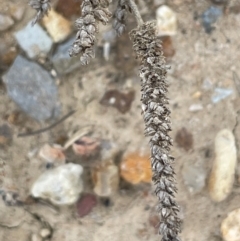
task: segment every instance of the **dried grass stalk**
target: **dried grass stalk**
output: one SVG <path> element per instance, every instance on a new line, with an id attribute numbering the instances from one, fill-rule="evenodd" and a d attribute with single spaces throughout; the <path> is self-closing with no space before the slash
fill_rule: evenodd
<path id="1" fill-rule="evenodd" d="M 133 48 L 141 62 L 140 69 L 140 73 L 142 89 L 142 95 L 141 99 L 142 105 L 142 110 L 145 123 L 145 131 L 146 135 L 150 136 L 151 162 L 153 173 L 153 181 L 156 186 L 155 192 L 159 200 L 159 212 L 161 217 L 160 230 L 159 230 L 162 237 L 162 241 L 180 241 L 178 235 L 180 231 L 180 220 L 178 217 L 179 207 L 176 202 L 174 196 L 177 190 L 175 183 L 175 174 L 173 167 L 174 158 L 170 154 L 170 148 L 172 145 L 172 140 L 168 133 L 171 131 L 170 112 L 168 105 L 168 99 L 166 95 L 168 91 L 168 85 L 166 81 L 166 77 L 167 69 L 163 55 L 161 41 L 155 36 L 155 22 L 150 22 L 140 25 L 138 28 L 131 31 L 130 35 L 133 42 Z"/>

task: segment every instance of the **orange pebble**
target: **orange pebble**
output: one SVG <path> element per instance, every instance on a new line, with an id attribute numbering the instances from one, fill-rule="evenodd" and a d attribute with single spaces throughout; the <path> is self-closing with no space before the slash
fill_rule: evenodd
<path id="1" fill-rule="evenodd" d="M 151 163 L 150 160 L 149 156 L 145 155 L 146 156 L 142 156 L 137 153 L 131 153 L 124 158 L 120 165 L 120 173 L 122 178 L 129 182 L 133 184 L 137 184 L 141 182 L 145 182 L 150 183 L 152 179 Z"/>

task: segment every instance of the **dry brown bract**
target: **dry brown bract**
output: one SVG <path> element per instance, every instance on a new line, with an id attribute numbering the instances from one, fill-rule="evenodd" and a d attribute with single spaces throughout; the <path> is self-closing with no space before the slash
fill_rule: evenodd
<path id="1" fill-rule="evenodd" d="M 180 240 L 178 236 L 180 229 L 180 220 L 178 217 L 179 208 L 175 200 L 174 195 L 177 190 L 175 184 L 174 171 L 172 165 L 175 159 L 169 154 L 172 144 L 172 140 L 168 134 L 171 129 L 170 124 L 170 111 L 168 107 L 168 99 L 166 95 L 168 91 L 168 85 L 166 81 L 166 66 L 162 51 L 162 46 L 160 41 L 155 34 L 155 22 L 147 22 L 131 32 L 130 35 L 133 42 L 134 51 L 141 62 L 140 69 L 140 73 L 142 89 L 142 98 L 141 96 L 143 116 L 145 123 L 145 131 L 148 136 L 150 136 L 151 156 L 151 162 L 153 173 L 153 180 L 156 186 L 156 194 L 159 199 L 159 209 L 161 217 L 160 230 L 162 237 L 162 241 L 176 241 Z"/>

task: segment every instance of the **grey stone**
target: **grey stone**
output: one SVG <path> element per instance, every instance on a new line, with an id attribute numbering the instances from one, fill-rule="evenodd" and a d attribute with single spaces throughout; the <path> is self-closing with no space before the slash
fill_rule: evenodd
<path id="1" fill-rule="evenodd" d="M 26 52 L 29 58 L 35 58 L 39 55 L 42 54 L 46 54 L 50 51 L 53 44 L 52 40 L 42 28 L 37 24 L 36 23 L 33 27 L 30 22 L 26 27 L 19 31 L 15 33 L 15 38 L 17 39 L 18 43 L 22 49 Z"/>
<path id="2" fill-rule="evenodd" d="M 58 46 L 58 47 L 52 58 L 52 61 L 55 68 L 59 74 L 67 74 L 74 70 L 75 69 L 81 66 L 79 58 L 69 56 L 69 50 L 74 41 L 74 39 L 71 39 L 69 40 Z"/>
<path id="3" fill-rule="evenodd" d="M 29 61 L 21 56 L 18 56 L 9 70 L 3 77 L 3 80 L 6 85 L 8 94 L 12 100 L 13 100 L 18 104 L 20 108 L 33 118 L 39 121 L 43 121 L 49 119 L 49 118 L 58 116 L 60 113 L 60 109 L 57 97 L 57 87 L 54 81 L 51 77 L 47 71 L 37 64 Z"/>
<path id="4" fill-rule="evenodd" d="M 11 27 L 14 23 L 13 19 L 10 17 L 4 14 L 0 14 L 0 31 L 4 31 Z"/>
<path id="5" fill-rule="evenodd" d="M 205 186 L 207 174 L 206 170 L 200 165 L 189 165 L 189 163 L 185 163 L 183 168 L 182 173 L 185 185 L 187 186 L 190 193 L 194 194 L 200 192 Z"/>

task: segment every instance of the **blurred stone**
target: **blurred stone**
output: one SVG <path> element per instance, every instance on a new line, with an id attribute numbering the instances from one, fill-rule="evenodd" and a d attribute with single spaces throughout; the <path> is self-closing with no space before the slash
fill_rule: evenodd
<path id="1" fill-rule="evenodd" d="M 55 144 L 52 146 L 48 145 L 50 144 L 46 144 L 40 149 L 39 154 L 39 156 L 49 163 L 53 164 L 54 166 L 59 165 L 61 165 L 65 163 L 66 158 L 63 152 L 63 148 L 60 146 Z"/>
<path id="2" fill-rule="evenodd" d="M 215 4 L 226 4 L 228 1 L 229 0 L 210 0 Z"/>
<path id="3" fill-rule="evenodd" d="M 99 152 L 100 148 L 100 142 L 95 139 L 92 138 L 87 136 L 85 136 L 76 141 L 75 142 L 73 145 L 73 150 L 77 155 L 89 157 L 87 156 L 93 156 L 97 154 Z"/>
<path id="4" fill-rule="evenodd" d="M 158 215 L 151 215 L 149 218 L 149 224 L 154 228 L 155 232 L 155 234 L 157 234 L 159 229 L 160 221 L 160 219 Z"/>
<path id="5" fill-rule="evenodd" d="M 77 203 L 77 212 L 79 217 L 83 217 L 89 214 L 96 205 L 97 203 L 97 199 L 95 195 L 89 194 L 87 194 L 83 196 Z"/>
<path id="6" fill-rule="evenodd" d="M 103 197 L 107 197 L 112 195 L 118 190 L 119 182 L 119 177 L 118 168 L 116 165 L 109 163 L 105 163 L 100 166 L 96 167 L 92 170 L 92 177 L 94 185 L 94 191 L 98 196 Z"/>
<path id="7" fill-rule="evenodd" d="M 178 130 L 177 135 L 176 133 L 175 141 L 177 142 L 178 146 L 182 148 L 186 151 L 188 151 L 193 148 L 193 138 L 192 133 L 190 133 L 184 126 L 182 129 Z"/>
<path id="8" fill-rule="evenodd" d="M 29 58 L 35 58 L 41 54 L 45 54 L 46 55 L 50 51 L 53 44 L 52 40 L 47 34 L 40 26 L 41 25 L 35 24 L 33 27 L 31 23 L 32 22 L 28 23 L 26 27 L 19 31 L 15 33 L 15 36 L 19 45 L 27 54 Z"/>
<path id="9" fill-rule="evenodd" d="M 60 13 L 64 16 L 68 18 L 71 18 L 75 16 L 80 16 L 81 12 L 81 2 L 83 1 L 73 1 L 75 0 L 68 1 L 68 4 L 66 4 L 66 0 L 59 0 L 56 7 L 56 11 Z"/>
<path id="10" fill-rule="evenodd" d="M 3 77 L 3 80 L 6 85 L 8 94 L 19 106 L 20 108 L 33 118 L 39 121 L 44 121 L 50 118 L 58 116 L 60 113 L 60 108 L 57 97 L 57 87 L 54 81 L 51 77 L 48 72 L 43 69 L 38 64 L 31 62 L 24 58 L 20 56 L 18 56 L 9 70 Z"/>
<path id="11" fill-rule="evenodd" d="M 217 103 L 233 94 L 233 90 L 232 89 L 216 88 L 215 87 L 214 92 L 211 98 L 213 103 L 215 103 L 213 104 Z"/>
<path id="12" fill-rule="evenodd" d="M 214 6 L 210 6 L 202 15 L 201 17 L 202 19 L 202 24 L 204 28 L 206 33 L 210 34 L 214 29 L 213 25 L 222 14 L 223 13 L 222 9 Z"/>
<path id="13" fill-rule="evenodd" d="M 175 50 L 173 46 L 171 37 L 170 36 L 166 36 L 161 38 L 163 51 L 163 55 L 167 58 L 173 57 L 175 54 Z"/>
<path id="14" fill-rule="evenodd" d="M 229 213 L 228 213 L 227 217 L 222 221 L 221 226 L 221 231 L 224 241 L 240 241 L 240 209 L 236 209 Z"/>
<path id="15" fill-rule="evenodd" d="M 117 90 L 110 90 L 106 92 L 100 101 L 100 104 L 107 106 L 111 106 L 116 108 L 123 114 L 129 111 L 131 107 L 132 101 L 133 101 L 135 96 L 135 92 L 133 91 L 131 91 L 127 93 L 122 93 Z"/>
<path id="16" fill-rule="evenodd" d="M 9 16 L 4 14 L 0 14 L 0 31 L 4 31 L 8 29 L 12 26 L 13 26 L 14 22 L 12 18 Z"/>
<path id="17" fill-rule="evenodd" d="M 162 5 L 164 6 L 160 6 L 156 11 L 157 27 L 157 35 L 160 36 L 171 36 L 176 34 L 177 30 L 177 18 L 175 13 L 172 9 L 165 5 Z"/>
<path id="18" fill-rule="evenodd" d="M 73 44 L 74 40 L 75 39 L 71 39 L 59 45 L 58 46 L 52 58 L 52 61 L 54 66 L 59 74 L 67 74 L 71 72 L 77 68 L 81 66 L 79 59 L 80 58 L 74 57 L 70 57 L 68 52 L 71 45 Z"/>
<path id="19" fill-rule="evenodd" d="M 57 43 L 63 41 L 70 35 L 72 31 L 71 22 L 66 19 L 58 13 L 53 10 L 51 10 L 42 20 L 44 26 L 49 34 L 52 38 L 55 43 Z"/>
<path id="20" fill-rule="evenodd" d="M 192 112 L 197 112 L 203 110 L 203 108 L 202 104 L 193 104 L 189 107 L 189 111 Z"/>
<path id="21" fill-rule="evenodd" d="M 224 129 L 217 133 L 215 140 L 215 158 L 213 162 L 212 169 L 209 179 L 209 192 L 212 200 L 216 202 L 220 202 L 227 198 L 230 193 L 231 193 L 233 186 L 235 176 L 235 172 L 237 160 L 237 154 L 234 135 L 230 130 Z"/>
<path id="22" fill-rule="evenodd" d="M 9 144 L 9 143 L 12 139 L 12 131 L 8 125 L 4 124 L 0 126 L 0 147 L 1 145 L 5 145 Z"/>
<path id="23" fill-rule="evenodd" d="M 201 166 L 197 165 L 189 165 L 189 163 L 184 163 L 183 169 L 182 170 L 182 174 L 185 185 L 187 186 L 190 193 L 194 194 L 200 192 L 205 186 L 206 179 L 207 175 L 207 171 Z"/>
<path id="24" fill-rule="evenodd" d="M 151 165 L 150 156 L 146 155 L 141 155 L 137 153 L 130 153 L 125 156 L 121 162 L 120 167 L 120 174 L 123 179 L 132 184 L 138 184 L 141 182 L 151 183 L 152 177 Z"/>
<path id="25" fill-rule="evenodd" d="M 20 21 L 22 19 L 25 11 L 25 4 L 20 4 L 22 3 L 17 4 L 17 3 L 15 4 L 9 4 L 9 11 L 10 15 L 15 19 L 13 20 Z"/>
<path id="26" fill-rule="evenodd" d="M 9 66 L 11 65 L 14 60 L 17 56 L 17 51 L 16 47 L 10 47 L 12 48 L 5 49 L 4 53 L 1 55 L 0 59 L 2 64 Z"/>
<path id="27" fill-rule="evenodd" d="M 45 239 L 51 236 L 51 231 L 49 229 L 45 228 L 43 229 L 41 229 L 40 234 L 41 237 Z"/>
<path id="28" fill-rule="evenodd" d="M 79 196 L 83 189 L 83 185 L 81 177 L 82 173 L 83 173 L 83 169 L 81 165 L 70 163 L 67 164 L 63 165 L 51 170 L 44 172 L 34 183 L 31 189 L 31 195 L 36 198 L 40 198 L 51 201 L 53 204 L 60 205 L 70 205 L 74 203 L 78 200 Z"/>
<path id="29" fill-rule="evenodd" d="M 37 234 L 32 234 L 31 239 L 31 241 L 42 241 L 42 238 Z"/>

